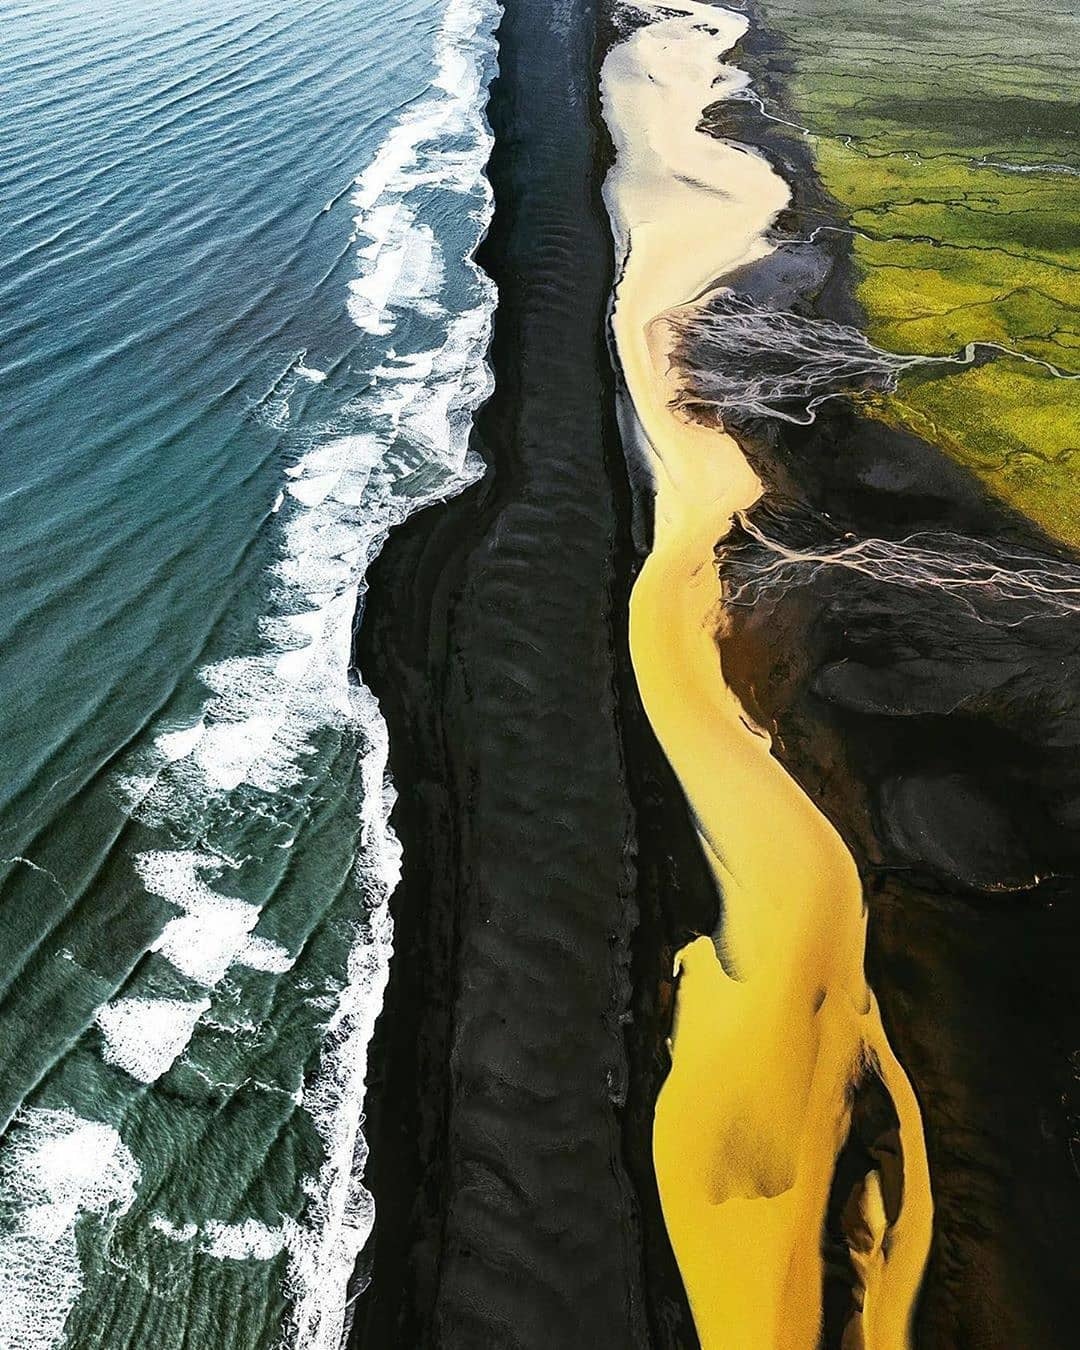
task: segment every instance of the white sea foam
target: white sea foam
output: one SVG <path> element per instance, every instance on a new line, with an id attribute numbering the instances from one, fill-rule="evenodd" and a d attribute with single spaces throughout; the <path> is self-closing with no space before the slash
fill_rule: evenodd
<path id="1" fill-rule="evenodd" d="M 189 755 L 203 735 L 205 728 L 202 718 L 189 727 L 159 734 L 156 741 L 157 748 L 167 761 L 173 762 Z"/>
<path id="2" fill-rule="evenodd" d="M 373 1224 L 373 1204 L 355 1169 L 367 1155 L 361 1131 L 368 1043 L 381 1004 L 393 945 L 388 900 L 399 873 L 399 849 L 388 823 L 393 794 L 386 776 L 387 738 L 376 700 L 350 673 L 354 621 L 366 571 L 391 529 L 415 510 L 462 490 L 481 470 L 468 448 L 473 413 L 492 388 L 485 359 L 495 298 L 493 284 L 464 253 L 477 245 L 491 213 L 491 195 L 483 171 L 492 143 L 483 113 L 484 87 L 493 65 L 496 0 L 448 0 L 435 50 L 437 72 L 429 94 L 405 110 L 353 188 L 357 272 L 346 299 L 353 322 L 380 350 L 370 369 L 371 384 L 339 413 L 347 432 L 304 444 L 271 511 L 281 550 L 272 571 L 273 607 L 262 623 L 259 650 L 216 662 L 199 672 L 209 694 L 200 718 L 188 727 L 168 726 L 119 783 L 129 807 L 146 823 L 182 831 L 186 821 L 213 817 L 215 801 L 249 803 L 252 790 L 283 802 L 282 820 L 303 790 L 311 759 L 329 733 L 349 731 L 361 743 L 361 840 L 352 878 L 357 910 L 345 986 L 336 1002 L 313 990 L 308 1005 L 327 1023 L 323 1054 L 302 1095 L 324 1147 L 324 1164 L 305 1184 L 307 1205 L 299 1220 L 284 1219 L 280 1228 L 201 1225 L 201 1245 L 224 1259 L 288 1254 L 286 1344 L 309 1350 L 335 1350 L 341 1339 L 348 1281 Z M 234 963 L 278 973 L 288 970 L 289 953 L 253 934 L 260 908 L 215 889 L 228 862 L 205 849 L 139 853 L 135 864 L 147 890 L 178 908 L 154 948 L 211 996 Z M 125 1033 L 152 1016 L 145 1001 L 121 997 L 98 1013 L 108 1054 L 140 1076 L 182 1052 L 195 1027 L 189 1012 L 158 999 L 159 1012 L 177 1023 L 176 1035 L 153 1063 L 137 1059 Z M 281 384 L 261 404 L 260 414 L 282 428 L 289 420 L 289 388 Z M 416 314 L 441 332 L 423 352 L 397 350 L 415 344 L 408 327 Z M 305 365 L 306 351 L 294 361 L 292 376 L 319 383 L 323 373 Z M 443 227 L 448 219 L 463 227 L 450 253 Z M 231 873 L 232 889 L 242 890 L 243 862 Z M 437 194 L 434 224 L 424 213 Z M 448 213 L 443 193 L 460 199 Z"/>
<path id="3" fill-rule="evenodd" d="M 356 719 L 368 728 L 371 746 L 361 765 L 363 782 L 361 836 L 355 867 L 357 886 L 375 901 L 368 916 L 359 923 L 349 957 L 348 981 L 329 1024 L 319 1072 L 305 1094 L 305 1104 L 325 1145 L 327 1155 L 318 1175 L 308 1182 L 309 1211 L 304 1224 L 293 1225 L 288 1242 L 290 1256 L 289 1291 L 293 1299 L 289 1342 L 298 1347 L 332 1350 L 340 1343 L 348 1281 L 374 1223 L 374 1202 L 360 1175 L 369 1151 L 361 1131 L 365 1093 L 368 1048 L 387 982 L 393 935 L 388 901 L 400 875 L 401 848 L 388 823 L 394 795 L 386 776 L 388 737 L 373 695 L 362 684 L 353 687 Z"/>
<path id="4" fill-rule="evenodd" d="M 204 1238 L 200 1249 L 221 1260 L 267 1260 L 277 1255 L 285 1246 L 285 1232 L 282 1227 L 272 1228 L 254 1218 L 231 1224 L 212 1220 L 203 1225 Z"/>
<path id="5" fill-rule="evenodd" d="M 72 1112 L 29 1108 L 20 1112 L 6 1138 L 0 1162 L 0 1181 L 12 1212 L 0 1229 L 0 1345 L 5 1350 L 48 1350 L 62 1342 L 66 1320 L 85 1284 L 77 1252 L 75 1228 L 80 1215 L 96 1215 L 103 1226 L 105 1244 L 110 1227 L 132 1204 L 140 1171 L 133 1157 L 113 1127 L 81 1118 Z"/>
<path id="6" fill-rule="evenodd" d="M 362 834 L 355 866 L 357 889 L 369 897 L 369 912 L 359 920 L 349 960 L 348 982 L 329 1025 L 320 1068 L 304 1099 L 326 1149 L 325 1161 L 310 1185 L 308 1213 L 287 1240 L 290 1257 L 290 1342 L 307 1350 L 335 1350 L 341 1339 L 349 1277 L 374 1224 L 374 1205 L 359 1175 L 368 1151 L 361 1131 L 368 1047 L 387 979 L 393 937 L 388 901 L 400 873 L 400 849 L 388 823 L 394 794 L 386 778 L 387 736 L 375 699 L 362 684 L 348 686 L 351 720 L 365 729 L 369 748 L 362 761 Z M 395 255 L 410 213 L 405 197 L 430 184 L 462 193 L 472 200 L 476 245 L 490 217 L 491 196 L 482 172 L 492 145 L 481 105 L 498 12 L 494 0 L 450 0 L 438 42 L 436 86 L 446 92 L 405 114 L 355 188 L 356 234 L 373 242 L 361 249 L 362 278 L 378 271 L 380 239 Z M 495 298 L 493 284 L 470 262 L 478 302 L 473 309 L 448 313 L 445 339 L 436 349 L 400 356 L 392 346 L 375 372 L 376 384 L 365 397 L 367 407 L 385 428 L 387 449 L 401 435 L 447 472 L 443 483 L 424 496 L 404 500 L 384 494 L 384 518 L 377 533 L 354 532 L 365 566 L 381 545 L 387 529 L 412 510 L 465 485 L 480 471 L 467 452 L 473 412 L 491 390 L 491 377 L 485 359 Z M 434 248 L 411 252 L 413 266 L 398 269 L 401 291 L 385 300 L 387 313 L 402 304 L 435 313 L 434 278 L 441 284 L 444 264 Z M 313 582 L 324 565 L 317 550 L 289 550 L 282 580 Z M 371 291 L 353 289 L 349 311 L 362 328 L 370 317 Z M 364 474 L 377 476 L 369 445 L 353 450 Z M 342 503 L 354 500 L 348 475 L 333 490 Z"/>
<path id="7" fill-rule="evenodd" d="M 150 1217 L 150 1227 L 171 1241 L 179 1243 L 186 1243 L 194 1239 L 199 1230 L 197 1224 L 190 1222 L 178 1226 L 164 1216 L 156 1213 Z"/>
<path id="8" fill-rule="evenodd" d="M 311 367 L 307 365 L 302 360 L 297 362 L 295 369 L 295 373 L 302 378 L 316 384 L 323 383 L 327 377 L 327 373 L 317 368 Z"/>
<path id="9" fill-rule="evenodd" d="M 261 406 L 259 412 L 262 421 L 268 426 L 278 430 L 283 430 L 288 426 L 291 415 L 291 409 L 287 397 L 273 397 L 266 400 Z"/>
<path id="10" fill-rule="evenodd" d="M 166 850 L 142 852 L 136 858 L 136 867 L 147 891 L 176 905 L 183 913 L 168 923 L 153 947 L 185 974 L 206 987 L 216 987 L 232 964 L 255 965 L 248 957 L 256 956 L 258 969 L 288 969 L 291 962 L 285 950 L 263 939 L 253 939 L 250 935 L 260 916 L 260 907 L 213 890 L 203 878 L 204 871 L 221 871 L 223 859 L 192 851 Z"/>
<path id="11" fill-rule="evenodd" d="M 188 1044 L 198 1019 L 211 1006 L 208 997 L 192 1002 L 177 999 L 128 997 L 117 999 L 98 1010 L 97 1019 L 104 1041 L 103 1056 L 108 1062 L 116 1065 L 144 1083 L 152 1083 L 169 1069 Z"/>
<path id="12" fill-rule="evenodd" d="M 337 484 L 340 478 L 340 473 L 331 473 L 313 477 L 291 484 L 287 491 L 296 499 L 306 506 L 316 506 L 322 503 Z"/>
<path id="13" fill-rule="evenodd" d="M 205 1221 L 201 1226 L 193 1222 L 176 1225 L 164 1215 L 155 1214 L 150 1217 L 150 1227 L 171 1242 L 186 1245 L 198 1238 L 198 1250 L 219 1260 L 268 1260 L 278 1255 L 284 1248 L 287 1236 L 295 1225 L 280 1224 L 275 1228 L 253 1218 L 231 1223 L 213 1219 Z"/>

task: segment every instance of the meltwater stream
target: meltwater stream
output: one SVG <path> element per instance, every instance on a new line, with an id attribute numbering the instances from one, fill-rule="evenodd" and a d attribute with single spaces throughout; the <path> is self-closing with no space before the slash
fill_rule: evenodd
<path id="1" fill-rule="evenodd" d="M 106 8 L 33 0 L 8 8 L 0 64 L 9 107 L 0 166 L 0 291 L 7 323 L 0 369 L 0 521 L 6 546 L 0 653 L 0 1040 L 0 1347 L 335 1347 L 346 1316 L 346 1285 L 373 1218 L 361 1181 L 364 1060 L 392 946 L 386 900 L 397 873 L 383 726 L 373 699 L 350 669 L 351 639 L 366 566 L 395 522 L 476 476 L 466 445 L 472 412 L 490 389 L 485 359 L 493 289 L 470 259 L 490 214 L 484 101 L 494 62 L 492 0 L 299 0 L 133 0 Z"/>

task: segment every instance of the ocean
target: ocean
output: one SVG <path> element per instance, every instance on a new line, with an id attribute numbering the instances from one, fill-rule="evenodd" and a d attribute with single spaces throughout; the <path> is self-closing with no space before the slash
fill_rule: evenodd
<path id="1" fill-rule="evenodd" d="M 42 0 L 6 6 L 0 75 L 6 106 L 0 161 L 0 532 L 4 541 L 0 655 L 0 1126 L 0 1347 L 336 1347 L 363 1281 L 349 1281 L 375 1217 L 362 1178 L 365 1055 L 393 951 L 387 902 L 399 868 L 383 720 L 350 660 L 366 569 L 396 522 L 474 481 L 480 468 L 467 447 L 472 414 L 491 389 L 486 361 L 494 288 L 470 259 L 491 217 L 485 99 L 494 66 L 494 0 L 300 0 L 131 0 L 106 6 Z"/>

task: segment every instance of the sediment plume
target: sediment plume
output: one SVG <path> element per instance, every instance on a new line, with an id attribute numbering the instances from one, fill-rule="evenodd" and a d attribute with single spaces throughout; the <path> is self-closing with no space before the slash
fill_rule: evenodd
<path id="1" fill-rule="evenodd" d="M 681 408 L 672 310 L 684 317 L 725 277 L 771 253 L 767 230 L 789 200 L 786 186 L 762 155 L 698 131 L 704 109 L 719 100 L 746 96 L 747 77 L 722 61 L 748 27 L 743 15 L 684 0 L 676 6 L 640 4 L 625 12 L 630 34 L 609 52 L 602 71 L 603 108 L 617 156 L 604 188 L 621 269 L 612 312 L 613 341 L 625 388 L 622 420 L 629 452 L 653 481 L 655 536 L 631 597 L 630 651 L 645 711 L 684 790 L 723 903 L 720 927 L 680 951 L 671 1069 L 655 1109 L 654 1158 L 664 1215 L 703 1346 L 811 1350 L 821 1339 L 826 1231 L 839 1228 L 853 1284 L 842 1345 L 890 1350 L 905 1344 L 930 1238 L 932 1204 L 919 1107 L 889 1044 L 863 970 L 866 918 L 858 869 L 837 832 L 772 755 L 771 744 L 724 681 L 722 595 L 714 558 L 716 544 L 764 490 L 731 434 Z M 870 1115 L 886 1123 L 856 1149 L 859 1122 Z M 860 1109 L 875 1093 L 889 1104 L 887 1112 Z"/>

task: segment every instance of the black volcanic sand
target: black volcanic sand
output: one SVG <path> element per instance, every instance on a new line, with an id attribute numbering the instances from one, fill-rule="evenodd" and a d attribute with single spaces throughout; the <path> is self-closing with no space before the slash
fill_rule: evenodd
<path id="1" fill-rule="evenodd" d="M 1046 617 L 1012 627 L 1002 621 L 1017 616 L 977 600 L 974 615 L 937 588 L 888 585 L 833 569 L 749 608 L 732 607 L 734 631 L 725 641 L 725 669 L 746 705 L 775 733 L 775 753 L 840 830 L 861 867 L 869 903 L 868 974 L 882 1006 L 887 1032 L 916 1089 L 924 1117 L 935 1205 L 934 1239 L 916 1326 L 916 1345 L 937 1350 L 1073 1347 L 1080 1324 L 1080 1283 L 1074 1271 L 1080 1229 L 1080 623 Z M 899 539 L 918 530 L 945 530 L 1060 558 L 1067 555 L 930 444 L 860 417 L 850 404 L 828 403 L 809 428 L 749 418 L 733 429 L 769 491 L 753 520 L 768 534 L 797 544 L 853 536 Z M 762 301 L 850 323 L 857 316 L 842 236 L 827 234 L 829 252 L 790 248 L 734 280 L 738 289 Z M 833 211 L 816 182 L 804 142 L 740 104 L 712 112 L 711 130 L 759 145 L 797 192 L 778 233 L 804 236 Z M 770 107 L 783 106 L 783 48 L 751 38 L 736 59 L 751 70 Z M 756 547 L 736 532 L 720 550 L 723 572 L 737 583 Z"/>
<path id="2" fill-rule="evenodd" d="M 404 845 L 404 877 L 393 901 L 396 943 L 389 988 L 371 1051 L 366 1135 L 372 1152 L 365 1176 L 378 1206 L 374 1236 L 360 1264 L 373 1280 L 355 1306 L 350 1347 L 433 1347 L 692 1347 L 697 1343 L 660 1214 L 651 1165 L 651 1108 L 666 1068 L 673 951 L 715 923 L 715 897 L 679 792 L 637 704 L 624 627 L 632 575 L 631 502 L 614 417 L 614 390 L 604 335 L 614 253 L 599 192 L 608 152 L 596 105 L 600 21 L 589 0 L 563 0 L 557 7 L 507 0 L 500 32 L 500 75 L 492 91 L 494 222 L 480 259 L 500 287 L 492 354 L 497 391 L 477 419 L 475 443 L 489 467 L 484 481 L 454 501 L 416 516 L 394 534 L 374 568 L 355 655 L 390 724 L 391 768 L 400 796 L 392 821 Z"/>

